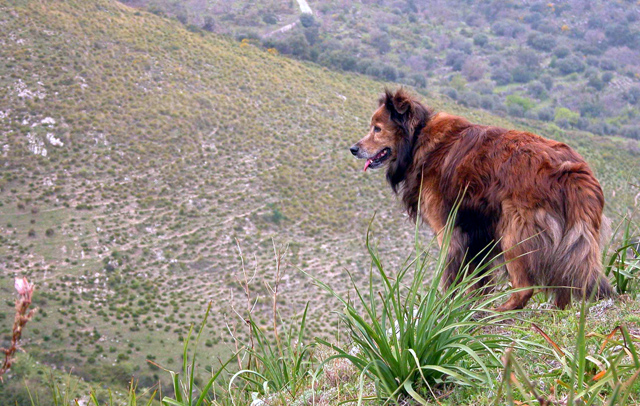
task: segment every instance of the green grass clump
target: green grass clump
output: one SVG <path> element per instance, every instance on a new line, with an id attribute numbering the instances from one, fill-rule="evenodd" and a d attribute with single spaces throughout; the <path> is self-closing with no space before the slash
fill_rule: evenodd
<path id="1" fill-rule="evenodd" d="M 617 247 L 607 254 L 609 247 L 605 248 L 604 265 L 604 274 L 611 279 L 612 285 L 618 294 L 629 294 L 635 297 L 640 293 L 640 229 L 635 225 L 633 220 L 630 216 L 626 216 L 615 229 L 609 246 Z"/>
<path id="2" fill-rule="evenodd" d="M 581 305 L 578 329 L 573 348 L 562 348 L 541 329 L 533 324 L 534 328 L 547 342 L 559 366 L 542 374 L 547 378 L 553 378 L 554 384 L 551 390 L 543 391 L 535 385 L 525 371 L 526 367 L 514 357 L 512 348 L 505 352 L 503 378 L 494 405 L 503 404 L 503 392 L 505 392 L 508 405 L 515 405 L 514 394 L 518 393 L 523 399 L 543 405 L 559 404 L 564 396 L 567 405 L 578 404 L 587 406 L 594 405 L 604 405 L 611 406 L 618 405 L 637 404 L 640 376 L 640 360 L 636 343 L 626 326 L 618 326 L 606 335 L 595 333 L 586 334 L 586 323 L 589 307 L 584 299 Z M 598 350 L 590 353 L 590 339 L 600 339 L 601 343 Z M 615 340 L 616 332 L 622 340 Z"/>
<path id="3" fill-rule="evenodd" d="M 500 355 L 514 340 L 506 336 L 484 331 L 490 326 L 495 327 L 513 315 L 492 311 L 493 304 L 505 296 L 505 292 L 483 296 L 470 293 L 486 272 L 496 271 L 487 261 L 472 272 L 467 268 L 461 270 L 459 275 L 466 275 L 441 292 L 439 287 L 447 262 L 447 254 L 455 217 L 455 209 L 445 228 L 440 254 L 434 261 L 430 258 L 429 249 L 420 249 L 416 235 L 416 256 L 394 276 L 386 271 L 367 237 L 367 247 L 371 256 L 373 269 L 369 277 L 368 293 L 359 288 L 354 279 L 352 284 L 357 296 L 354 302 L 338 293 L 326 283 L 315 281 L 340 301 L 345 309 L 341 319 L 347 328 L 354 347 L 350 350 L 341 348 L 324 340 L 319 341 L 335 350 L 338 354 L 328 359 L 345 358 L 352 362 L 361 373 L 361 385 L 365 376 L 376 384 L 377 397 L 384 401 L 397 400 L 407 397 L 423 405 L 429 404 L 425 397 L 434 397 L 433 386 L 452 385 L 491 389 L 494 381 L 491 370 L 501 364 Z M 433 271 L 430 283 L 424 284 Z"/>
<path id="4" fill-rule="evenodd" d="M 302 391 L 306 389 L 313 366 L 312 356 L 311 352 L 313 348 L 313 344 L 304 344 L 304 337 L 308 307 L 307 304 L 299 324 L 295 321 L 290 324 L 288 331 L 284 331 L 284 340 L 277 336 L 271 340 L 252 318 L 249 319 L 254 345 L 247 352 L 249 356 L 248 369 L 244 369 L 234 374 L 229 383 L 229 392 L 232 392 L 232 386 L 236 378 L 242 378 L 248 385 L 243 385 L 242 390 L 252 392 L 264 397 L 274 394 L 285 404 L 287 398 L 294 399 L 298 397 Z"/>

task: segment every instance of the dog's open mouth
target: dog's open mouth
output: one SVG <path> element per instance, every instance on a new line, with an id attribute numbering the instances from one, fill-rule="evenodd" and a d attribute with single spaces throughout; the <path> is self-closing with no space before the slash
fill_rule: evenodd
<path id="1" fill-rule="evenodd" d="M 375 169 L 383 164 L 385 160 L 389 158 L 391 149 L 387 147 L 383 149 L 373 157 L 366 160 L 364 168 L 365 173 L 368 168 Z"/>

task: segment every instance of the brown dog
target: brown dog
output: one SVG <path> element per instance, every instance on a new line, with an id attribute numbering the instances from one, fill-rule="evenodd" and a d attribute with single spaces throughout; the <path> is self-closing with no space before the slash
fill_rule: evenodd
<path id="1" fill-rule="evenodd" d="M 478 259 L 487 247 L 497 242 L 499 250 L 503 253 L 511 283 L 514 288 L 525 288 L 538 285 L 552 287 L 556 305 L 561 309 L 570 303 L 572 289 L 589 297 L 593 291 L 597 298 L 612 295 L 612 289 L 601 270 L 600 255 L 600 235 L 604 197 L 601 187 L 583 158 L 568 146 L 531 133 L 473 124 L 463 118 L 443 113 L 435 114 L 401 88 L 394 94 L 386 90 L 371 120 L 370 132 L 350 149 L 354 156 L 366 160 L 364 170 L 388 165 L 387 178 L 393 190 L 400 195 L 409 214 L 415 218 L 418 213 L 438 235 L 442 244 L 442 231 L 454 204 L 465 189 L 456 218 L 449 249 L 449 262 L 443 279 L 445 286 L 451 285 L 469 258 L 471 268 L 479 265 Z M 509 310 L 523 308 L 534 292 L 532 288 L 515 292 L 498 310 Z"/>

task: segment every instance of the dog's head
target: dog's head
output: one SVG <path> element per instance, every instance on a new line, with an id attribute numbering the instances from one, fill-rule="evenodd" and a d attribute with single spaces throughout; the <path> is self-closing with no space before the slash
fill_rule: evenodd
<path id="1" fill-rule="evenodd" d="M 407 170 L 412 163 L 414 146 L 417 138 L 429 119 L 430 114 L 429 110 L 402 88 L 393 93 L 387 89 L 379 101 L 379 106 L 372 116 L 368 134 L 350 148 L 351 153 L 359 159 L 366 159 L 364 170 L 388 165 L 387 177 L 393 189 L 397 192 L 397 186 L 404 180 Z"/>

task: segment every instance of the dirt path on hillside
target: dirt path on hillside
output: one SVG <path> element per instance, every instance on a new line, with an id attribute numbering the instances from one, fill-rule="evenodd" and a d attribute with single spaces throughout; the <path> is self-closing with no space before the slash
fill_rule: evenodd
<path id="1" fill-rule="evenodd" d="M 264 38 L 267 38 L 277 34 L 286 32 L 292 29 L 297 25 L 298 21 L 295 21 L 265 35 L 264 34 Z M 297 0 L 300 10 L 302 14 L 313 14 L 313 12 L 307 1 L 308 0 Z"/>
<path id="2" fill-rule="evenodd" d="M 303 13 L 312 14 L 312 10 L 309 5 L 307 1 L 308 0 L 297 0 L 298 3 L 300 8 L 302 14 Z"/>

